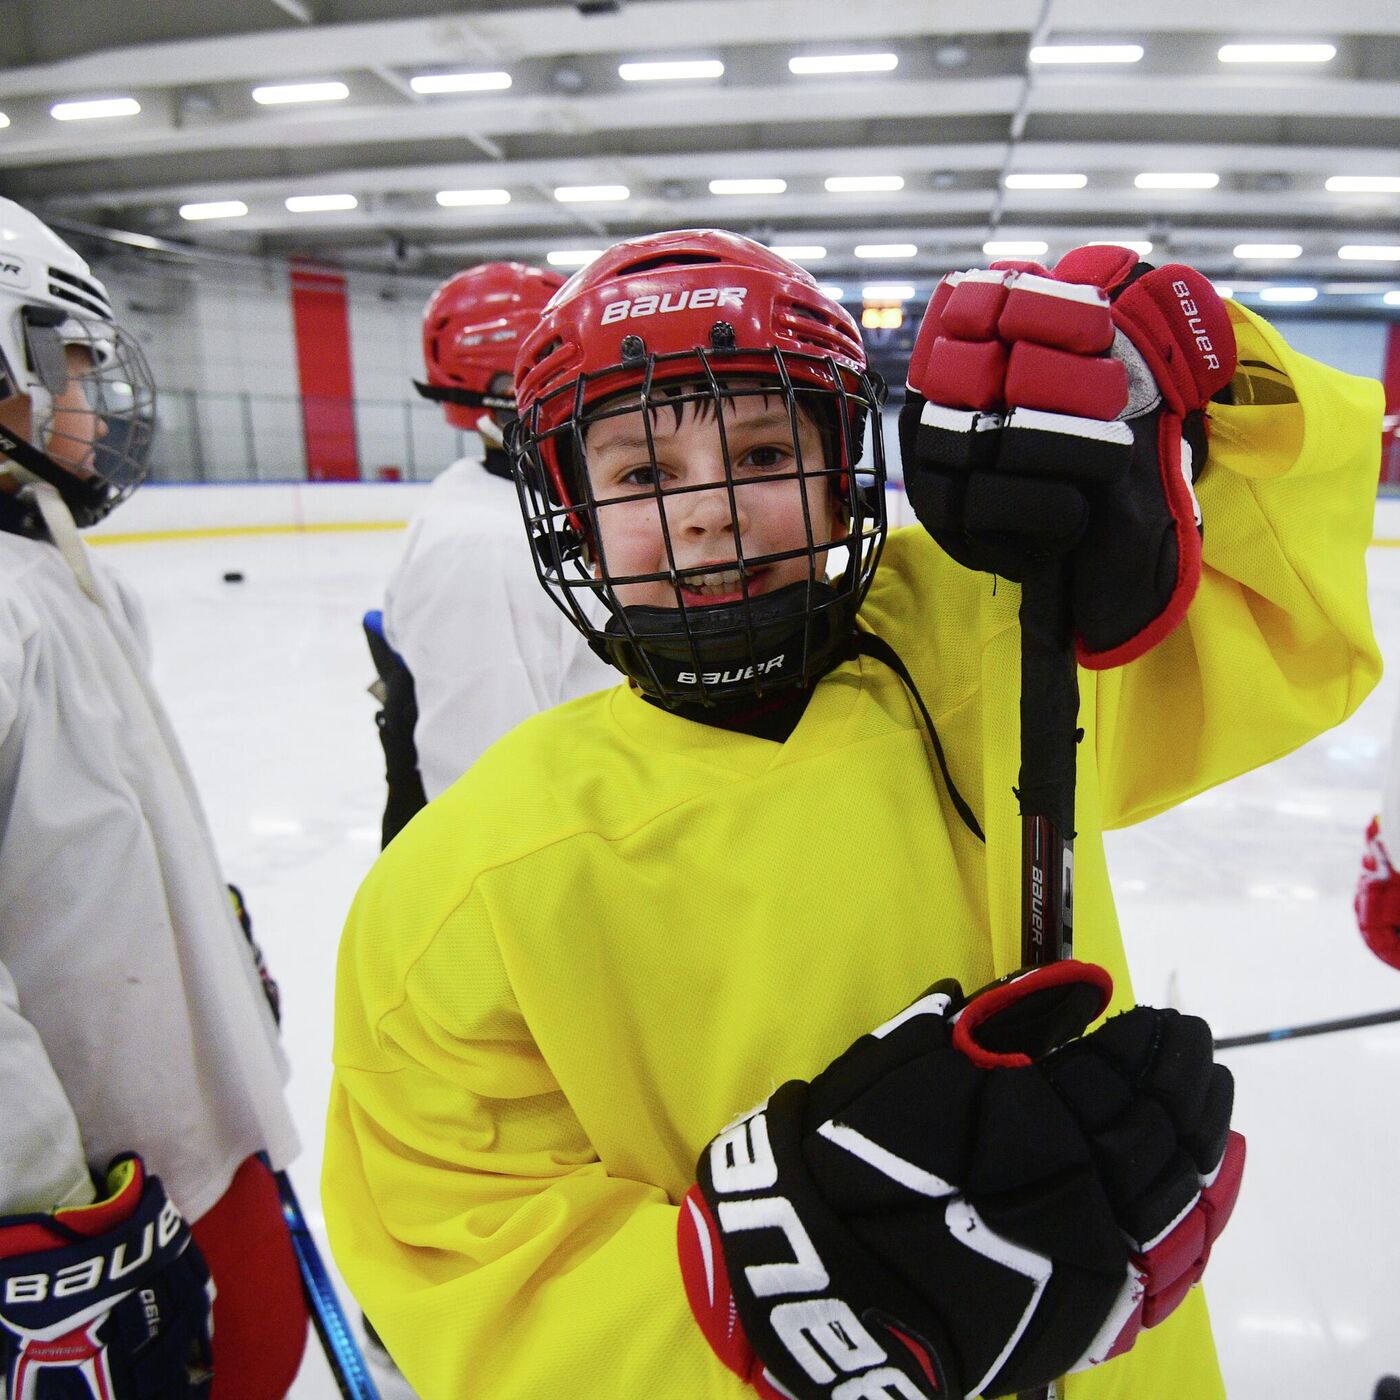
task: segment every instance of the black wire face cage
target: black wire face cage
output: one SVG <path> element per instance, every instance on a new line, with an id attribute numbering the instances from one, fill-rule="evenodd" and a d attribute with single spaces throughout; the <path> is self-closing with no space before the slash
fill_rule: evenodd
<path id="1" fill-rule="evenodd" d="M 849 656 L 857 611 L 870 584 L 886 535 L 880 381 L 824 358 L 781 351 L 696 351 L 644 357 L 578 378 L 531 405 L 509 438 L 521 503 L 541 584 L 598 653 L 667 707 L 733 704 L 812 682 Z M 627 439 L 622 455 L 601 460 L 595 429 L 625 417 L 610 437 Z M 688 523 L 698 508 L 723 522 L 697 542 Z M 858 466 L 867 423 L 872 437 L 869 461 Z"/>
<path id="2" fill-rule="evenodd" d="M 155 387 L 145 356 L 135 340 L 113 324 L 75 313 L 32 307 L 23 312 L 25 347 L 31 380 L 37 378 L 48 392 L 48 410 L 34 415 L 32 443 L 46 461 L 24 463 L 57 486 L 79 526 L 94 524 L 130 495 L 147 476 L 155 421 Z"/>

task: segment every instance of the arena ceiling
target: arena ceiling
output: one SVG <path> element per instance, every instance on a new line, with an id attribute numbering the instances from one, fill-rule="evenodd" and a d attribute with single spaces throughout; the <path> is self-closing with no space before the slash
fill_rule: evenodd
<path id="1" fill-rule="evenodd" d="M 1042 241 L 1050 258 L 1084 240 L 1137 240 L 1240 286 L 1308 284 L 1368 298 L 1400 284 L 1400 0 L 1289 0 L 1225 7 L 1216 0 L 640 0 L 444 4 L 399 0 L 0 0 L 0 190 L 73 230 L 85 226 L 175 257 L 180 248 L 325 258 L 346 265 L 444 274 L 478 260 L 587 253 L 623 236 L 673 226 L 726 226 L 779 246 L 826 250 L 806 262 L 821 279 L 848 287 L 892 281 L 926 287 L 945 269 L 984 262 L 989 240 Z M 1030 62 L 1031 49 L 1109 45 L 1140 49 L 1136 62 Z M 1222 46 L 1263 43 L 1322 46 L 1282 62 L 1222 62 Z M 622 64 L 703 61 L 714 76 L 627 82 Z M 254 88 L 336 83 L 334 100 L 260 103 Z M 122 98 L 131 114 L 59 121 L 55 104 Z M 792 60 L 857 56 L 884 67 L 855 73 L 794 73 Z M 608 186 L 626 197 L 565 200 L 556 190 Z M 245 211 L 191 220 L 189 207 L 234 202 Z M 826 184 L 865 177 L 897 188 L 846 191 Z M 1195 189 L 1141 187 L 1171 175 L 1197 177 Z M 424 92 L 446 78 L 477 90 Z M 1053 175 L 1074 188 L 1024 188 Z M 1241 244 L 1273 247 L 1273 257 L 1238 253 Z"/>

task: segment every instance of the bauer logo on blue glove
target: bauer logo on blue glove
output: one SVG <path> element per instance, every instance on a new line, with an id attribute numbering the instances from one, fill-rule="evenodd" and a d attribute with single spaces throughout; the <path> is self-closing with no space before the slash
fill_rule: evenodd
<path id="1" fill-rule="evenodd" d="M 9 1400 L 201 1400 L 208 1395 L 212 1373 L 209 1320 L 213 1294 L 208 1271 L 186 1223 L 156 1177 L 147 1177 L 139 1156 L 115 1159 L 107 1173 L 106 1198 L 91 1206 L 59 1210 L 53 1214 L 0 1218 L 0 1346 Z"/>

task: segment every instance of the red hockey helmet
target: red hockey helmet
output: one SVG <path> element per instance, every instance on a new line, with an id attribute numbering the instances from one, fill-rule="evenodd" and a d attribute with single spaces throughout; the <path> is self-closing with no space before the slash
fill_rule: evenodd
<path id="1" fill-rule="evenodd" d="M 884 388 L 870 372 L 856 322 L 806 271 L 751 239 L 718 230 L 685 230 L 623 241 L 580 271 L 555 295 L 521 345 L 515 368 L 519 416 L 511 437 L 521 497 L 542 583 L 598 651 L 664 704 L 714 703 L 812 681 L 844 656 L 884 538 L 883 459 L 878 410 Z M 598 497 L 587 471 L 587 434 L 603 419 L 695 405 L 697 416 L 727 423 L 743 398 L 783 405 L 796 467 L 785 480 L 821 478 L 833 497 L 832 524 L 823 534 L 805 510 L 806 539 L 770 558 L 750 558 L 734 525 L 735 564 L 743 578 L 741 598 L 702 607 L 671 542 L 659 472 L 652 473 L 665 544 L 665 566 L 651 575 L 611 574 L 598 515 L 616 501 Z M 805 560 L 804 579 L 765 593 L 757 582 L 766 569 L 796 555 Z M 675 607 L 624 604 L 647 581 L 668 585 Z M 722 426 L 715 439 L 724 459 L 723 481 L 708 488 L 734 496 L 737 478 Z M 801 419 L 813 424 L 821 438 L 821 462 L 801 461 Z M 873 423 L 873 464 L 858 472 L 867 421 Z M 845 563 L 837 581 L 825 578 L 828 555 Z"/>
<path id="2" fill-rule="evenodd" d="M 493 410 L 511 411 L 511 392 L 492 391 L 492 381 L 511 374 L 521 341 L 537 321 L 540 312 L 565 279 L 561 274 L 515 262 L 483 264 L 460 272 L 439 286 L 426 304 L 423 320 L 423 348 L 428 383 L 415 385 L 423 396 L 443 403 L 448 423 L 459 428 L 476 431 L 483 417 Z"/>

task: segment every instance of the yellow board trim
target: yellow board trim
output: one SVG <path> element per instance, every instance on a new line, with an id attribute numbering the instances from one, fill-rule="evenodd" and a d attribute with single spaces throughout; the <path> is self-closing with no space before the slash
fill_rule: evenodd
<path id="1" fill-rule="evenodd" d="M 86 537 L 86 542 L 95 545 L 109 545 L 184 540 L 222 538 L 245 535 L 278 535 L 308 533 L 338 533 L 360 531 L 392 531 L 407 528 L 407 520 L 342 522 L 211 527 L 142 532 L 105 534 Z"/>

